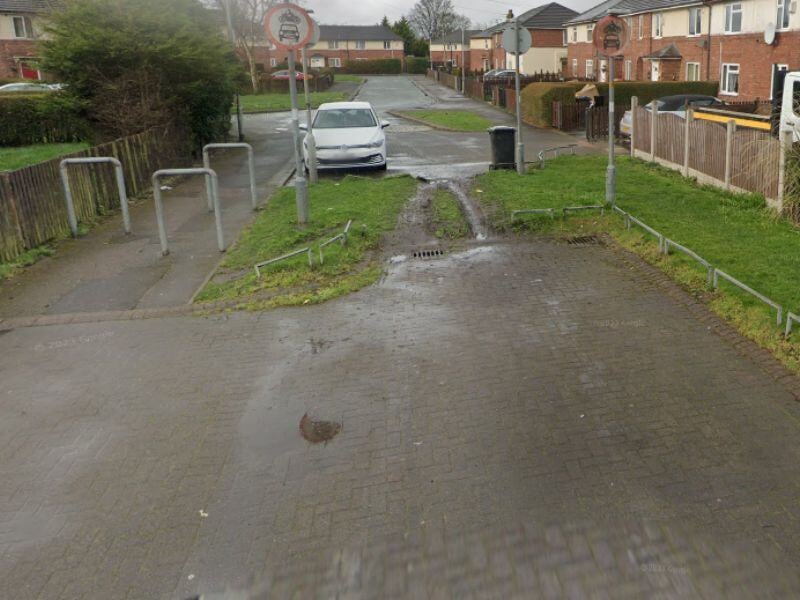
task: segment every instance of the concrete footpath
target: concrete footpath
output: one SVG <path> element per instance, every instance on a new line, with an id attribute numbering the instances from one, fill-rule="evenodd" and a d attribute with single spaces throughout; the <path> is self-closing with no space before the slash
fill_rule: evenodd
<path id="1" fill-rule="evenodd" d="M 198 176 L 183 180 L 162 192 L 170 255 L 161 256 L 156 219 L 152 199 L 143 200 L 131 205 L 132 234 L 124 235 L 119 214 L 106 219 L 86 236 L 59 243 L 55 256 L 39 262 L 13 278 L 0 283 L 0 318 L 39 315 L 170 307 L 187 303 L 221 258 L 217 245 L 214 214 L 206 210 L 204 179 Z M 258 199 L 261 203 L 288 178 L 292 170 L 289 113 L 245 115 L 244 122 L 246 141 L 254 147 Z M 238 150 L 217 150 L 211 159 L 211 165 L 218 175 L 226 246 L 231 244 L 240 230 L 254 218 L 250 200 L 249 178 L 245 151 Z"/>

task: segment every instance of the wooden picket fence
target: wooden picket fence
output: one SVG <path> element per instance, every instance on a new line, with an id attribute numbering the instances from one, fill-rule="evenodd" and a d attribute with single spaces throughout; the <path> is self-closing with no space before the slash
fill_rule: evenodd
<path id="1" fill-rule="evenodd" d="M 0 172 L 0 261 L 11 261 L 24 252 L 59 237 L 69 234 L 66 206 L 59 168 L 61 159 L 68 157 L 111 156 L 122 162 L 128 196 L 133 197 L 149 190 L 151 173 L 160 168 L 185 166 L 190 161 L 191 147 L 186 132 L 172 128 L 166 129 L 159 128 L 103 144 L 65 156 L 14 171 Z M 119 200 L 113 170 L 109 165 L 71 165 L 69 171 L 71 188 L 78 220 L 86 222 L 119 207 Z"/>
<path id="2" fill-rule="evenodd" d="M 782 195 L 779 185 L 779 174 L 781 158 L 781 145 L 779 139 L 762 130 L 731 127 L 730 136 L 726 124 L 694 119 L 689 121 L 673 114 L 657 114 L 654 129 L 652 125 L 653 114 L 642 107 L 637 107 L 634 114 L 635 130 L 632 146 L 632 155 L 654 161 L 697 178 L 700 182 L 735 191 L 759 193 L 769 200 L 779 201 Z M 685 152 L 688 132 L 688 157 Z"/>

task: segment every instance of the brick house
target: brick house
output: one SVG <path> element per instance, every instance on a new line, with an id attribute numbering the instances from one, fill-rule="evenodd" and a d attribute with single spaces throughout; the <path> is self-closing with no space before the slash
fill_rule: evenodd
<path id="1" fill-rule="evenodd" d="M 533 74 L 540 71 L 549 72 L 561 72 L 563 64 L 567 57 L 567 48 L 566 31 L 564 25 L 566 21 L 577 16 L 577 12 L 555 2 L 552 2 L 527 11 L 519 16 L 520 26 L 527 28 L 531 35 L 533 47 L 520 57 L 520 71 L 525 74 Z M 514 69 L 516 65 L 516 59 L 514 55 L 506 55 L 504 68 Z"/>
<path id="2" fill-rule="evenodd" d="M 684 0 L 608 0 L 566 22 L 568 41 L 568 57 L 564 75 L 605 81 L 606 60 L 598 56 L 590 41 L 594 24 L 611 10 L 628 22 L 631 40 L 623 56 L 615 64 L 615 78 L 629 80 L 676 81 L 708 80 L 720 82 L 719 95 L 734 100 L 770 99 L 773 67 L 784 69 L 800 69 L 800 17 L 793 13 L 793 2 L 789 0 L 752 0 L 695 2 Z M 764 32 L 769 23 L 778 23 L 774 43 L 766 44 Z"/>
<path id="3" fill-rule="evenodd" d="M 48 0 L 0 0 L 0 79 L 42 79 L 42 74 L 38 67 L 38 53 L 36 40 L 41 34 L 43 28 L 41 16 L 48 8 Z"/>
<path id="4" fill-rule="evenodd" d="M 339 68 L 349 61 L 391 58 L 404 58 L 404 44 L 402 38 L 388 28 L 381 26 L 320 25 L 320 41 L 307 50 L 310 66 L 314 68 Z M 268 70 L 286 61 L 288 53 L 271 45 L 268 41 L 264 40 L 263 44 L 256 48 L 256 61 L 264 70 Z M 299 50 L 296 54 L 298 61 L 300 56 Z"/>
<path id="5" fill-rule="evenodd" d="M 430 41 L 430 60 L 434 68 L 439 66 L 452 67 L 457 67 L 466 66 L 467 70 L 475 70 L 471 57 L 471 44 L 472 36 L 482 33 L 476 30 L 457 30 L 444 36 Z M 462 66 L 462 62 L 467 63 Z"/>
<path id="6" fill-rule="evenodd" d="M 490 29 L 473 33 L 469 40 L 469 68 L 473 71 L 485 72 L 494 68 L 494 56 L 495 50 L 494 43 L 494 36 Z"/>

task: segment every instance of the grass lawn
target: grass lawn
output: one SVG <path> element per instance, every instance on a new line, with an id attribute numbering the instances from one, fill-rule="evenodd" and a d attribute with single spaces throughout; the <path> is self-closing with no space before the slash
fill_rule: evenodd
<path id="1" fill-rule="evenodd" d="M 254 113 L 276 111 L 287 111 L 291 109 L 290 93 L 273 93 L 253 95 L 244 95 L 240 96 L 240 101 L 243 113 Z M 348 100 L 350 94 L 343 92 L 331 92 L 328 91 L 324 92 L 310 92 L 312 108 L 317 108 L 320 104 L 328 102 L 344 101 Z M 298 99 L 300 107 L 304 109 L 305 103 L 303 94 L 299 92 Z"/>
<path id="2" fill-rule="evenodd" d="M 469 111 L 461 110 L 410 110 L 406 111 L 400 111 L 398 114 L 418 119 L 433 126 L 460 131 L 482 131 L 493 125 L 490 120 L 478 114 Z"/>
<path id="3" fill-rule="evenodd" d="M 347 74 L 334 74 L 334 83 L 341 82 L 347 82 L 360 83 L 365 80 L 364 76 L 359 75 Z"/>
<path id="4" fill-rule="evenodd" d="M 432 199 L 431 206 L 431 225 L 434 233 L 437 238 L 449 240 L 458 239 L 468 236 L 471 232 L 469 224 L 460 207 L 457 199 L 449 190 L 437 189 Z"/>
<path id="5" fill-rule="evenodd" d="M 787 220 L 776 217 L 766 206 L 763 198 L 752 195 L 735 195 L 710 187 L 700 186 L 674 172 L 636 160 L 622 157 L 617 167 L 618 205 L 671 239 L 693 250 L 713 264 L 794 312 L 800 310 L 800 230 Z M 603 204 L 606 157 L 597 155 L 562 157 L 548 162 L 544 170 L 534 169 L 522 179 L 512 171 L 494 171 L 477 178 L 472 192 L 486 208 L 493 225 L 500 230 L 533 229 L 570 232 L 579 229 L 599 229 L 607 231 L 625 246 L 637 252 L 650 262 L 657 264 L 693 293 L 706 298 L 713 310 L 733 323 L 746 335 L 774 351 L 790 366 L 800 370 L 800 332 L 793 334 L 798 343 L 785 342 L 775 324 L 775 311 L 720 279 L 720 290 L 712 292 L 705 283 L 705 273 L 700 266 L 681 255 L 658 256 L 655 240 L 636 229 L 625 231 L 620 215 L 569 216 L 566 220 L 535 216 L 511 224 L 510 211 L 517 209 Z"/>
<path id="6" fill-rule="evenodd" d="M 272 306 L 316 303 L 356 290 L 377 280 L 382 272 L 376 257 L 382 234 L 394 229 L 401 209 L 416 191 L 416 181 L 408 175 L 378 179 L 348 176 L 340 181 L 327 180 L 310 187 L 310 224 L 302 229 L 297 226 L 294 187 L 283 188 L 274 195 L 253 225 L 244 231 L 233 248 L 229 250 L 219 272 L 227 278 L 223 283 L 210 282 L 197 298 L 197 302 L 240 299 L 244 308 L 264 308 Z M 313 267 L 309 267 L 306 253 L 263 269 L 261 279 L 257 278 L 253 268 L 254 264 L 309 246 L 313 252 Z M 324 249 L 324 264 L 319 264 L 318 244 L 341 232 L 350 218 L 352 223 L 346 247 L 335 242 Z"/>
<path id="7" fill-rule="evenodd" d="M 0 171 L 5 171 L 14 170 L 84 149 L 89 147 L 89 143 L 60 143 L 56 144 L 39 144 L 15 147 L 0 147 Z"/>

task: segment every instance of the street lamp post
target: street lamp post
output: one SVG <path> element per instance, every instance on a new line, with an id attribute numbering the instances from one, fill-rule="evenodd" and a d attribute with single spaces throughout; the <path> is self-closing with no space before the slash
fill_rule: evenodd
<path id="1" fill-rule="evenodd" d="M 521 44 L 520 35 L 519 18 L 514 16 L 512 10 L 508 10 L 507 21 L 513 21 L 515 40 L 514 50 L 515 58 L 515 94 L 516 116 L 516 146 L 515 159 L 517 172 L 521 175 L 525 175 L 524 146 L 522 138 L 522 124 L 520 94 L 520 50 Z"/>

